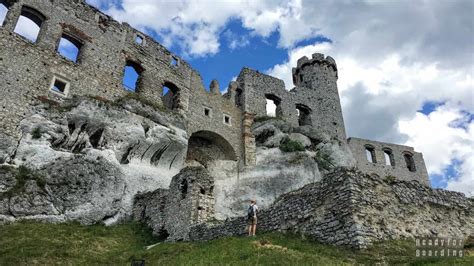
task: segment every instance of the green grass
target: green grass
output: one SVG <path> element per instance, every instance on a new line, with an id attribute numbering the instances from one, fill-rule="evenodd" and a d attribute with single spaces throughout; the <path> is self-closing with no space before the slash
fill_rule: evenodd
<path id="1" fill-rule="evenodd" d="M 71 265 L 130 265 L 131 259 L 145 259 L 147 265 L 349 265 L 362 263 L 366 265 L 371 265 L 380 262 L 384 262 L 390 265 L 397 264 L 420 265 L 474 265 L 474 256 L 455 259 L 415 260 L 414 254 L 414 243 L 410 241 L 395 241 L 380 243 L 367 250 L 359 251 L 319 244 L 292 234 L 271 233 L 260 235 L 255 238 L 243 237 L 229 237 L 206 242 L 199 242 L 161 243 L 146 251 L 145 247 L 156 242 L 148 230 L 137 224 L 126 224 L 109 227 L 100 225 L 86 226 L 75 224 L 47 224 L 27 222 L 0 226 L 0 265 L 52 265 L 56 264 Z"/>

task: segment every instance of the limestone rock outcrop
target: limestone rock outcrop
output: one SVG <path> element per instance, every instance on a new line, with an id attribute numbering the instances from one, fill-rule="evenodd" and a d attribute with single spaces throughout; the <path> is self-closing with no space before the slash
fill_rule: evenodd
<path id="1" fill-rule="evenodd" d="M 116 102 L 111 102 L 85 97 L 75 97 L 62 103 L 46 102 L 37 106 L 35 115 L 25 118 L 20 125 L 22 136 L 12 151 L 8 150 L 2 154 L 5 165 L 0 176 L 1 207 L 0 212 L 4 220 L 35 218 L 58 221 L 75 220 L 87 224 L 99 222 L 111 223 L 130 215 L 133 197 L 139 191 L 148 191 L 168 187 L 172 177 L 181 169 L 185 158 L 187 146 L 187 136 L 179 116 L 175 114 L 165 114 L 134 99 L 126 98 Z"/>

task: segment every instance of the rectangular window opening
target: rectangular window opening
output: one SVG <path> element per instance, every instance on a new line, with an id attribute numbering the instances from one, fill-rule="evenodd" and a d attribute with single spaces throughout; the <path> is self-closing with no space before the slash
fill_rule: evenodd
<path id="1" fill-rule="evenodd" d="M 231 123 L 231 119 L 230 116 L 226 115 L 224 115 L 224 123 L 228 125 L 232 124 Z"/>
<path id="2" fill-rule="evenodd" d="M 211 111 L 209 108 L 204 108 L 204 115 L 210 117 L 211 113 L 210 115 Z"/>
<path id="3" fill-rule="evenodd" d="M 65 96 L 68 94 L 69 90 L 69 82 L 66 81 L 55 76 L 51 85 L 50 90 L 51 91 L 57 94 L 61 94 L 59 95 Z"/>

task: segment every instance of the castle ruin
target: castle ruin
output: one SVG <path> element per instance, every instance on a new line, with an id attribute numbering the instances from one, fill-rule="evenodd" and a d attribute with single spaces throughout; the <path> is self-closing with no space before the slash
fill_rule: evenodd
<path id="1" fill-rule="evenodd" d="M 200 74 L 187 63 L 147 35 L 124 23 L 120 23 L 81 0 L 0 0 L 0 5 L 8 9 L 0 30 L 0 107 L 0 162 L 10 168 L 0 168 L 0 175 L 6 185 L 0 187 L 0 221 L 25 217 L 62 221 L 77 220 L 86 224 L 102 221 L 108 224 L 118 221 L 123 213 L 148 223 L 157 234 L 169 235 L 169 240 L 198 240 L 242 233 L 243 220 L 238 218 L 242 206 L 249 197 L 257 196 L 264 208 L 262 226 L 264 230 L 292 229 L 311 235 L 326 243 L 364 247 L 373 239 L 439 233 L 469 234 L 472 223 L 472 201 L 457 193 L 431 190 L 423 155 L 406 146 L 356 138 L 347 138 L 337 86 L 338 71 L 335 59 L 318 53 L 299 59 L 293 71 L 294 88 L 287 92 L 283 80 L 244 67 L 235 81 L 230 82 L 227 92 L 222 96 L 219 83 L 213 80 L 208 91 L 204 88 Z M 46 178 L 46 184 L 31 179 L 30 185 L 21 195 L 2 198 L 2 193 L 15 184 L 13 176 L 21 164 L 34 168 Z M 15 31 L 19 18 L 30 20 L 41 29 L 33 42 Z M 301 141 L 305 151 L 283 153 L 277 148 L 288 138 Z M 61 39 L 67 39 L 79 51 L 74 61 L 59 52 Z M 125 67 L 132 67 L 139 76 L 133 89 L 124 86 Z M 436 219 L 436 210 L 447 217 L 456 211 L 456 228 Z M 274 101 L 276 113 L 270 124 L 261 123 L 267 118 L 266 100 Z M 418 223 L 417 219 L 430 220 L 412 232 L 406 228 Z M 413 211 L 421 205 L 430 207 L 417 217 L 413 216 Z M 302 212 L 295 215 L 284 211 L 296 206 Z M 214 218 L 226 222 L 216 225 L 206 224 Z M 399 216 L 384 212 L 383 207 L 394 212 L 401 208 Z M 382 217 L 377 223 L 366 217 L 373 215 Z M 73 191 L 60 186 L 70 181 Z M 31 201 L 27 193 L 41 195 Z M 148 103 L 141 106 L 133 98 Z M 242 188 L 255 188 L 251 193 Z M 380 226 L 381 222 L 395 226 Z"/>

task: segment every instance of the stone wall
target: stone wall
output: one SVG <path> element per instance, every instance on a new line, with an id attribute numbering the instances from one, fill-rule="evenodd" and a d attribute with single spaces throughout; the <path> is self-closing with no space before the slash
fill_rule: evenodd
<path id="1" fill-rule="evenodd" d="M 214 181 L 202 167 L 186 167 L 177 175 L 172 179 L 169 190 L 160 189 L 150 192 L 138 195 L 135 198 L 133 210 L 133 216 L 135 220 L 144 222 L 150 226 L 153 230 L 154 234 L 165 237 L 170 241 L 174 241 L 189 240 L 189 230 L 195 224 L 202 223 L 212 218 L 214 214 L 214 206 L 215 202 L 213 197 Z"/>
<path id="2" fill-rule="evenodd" d="M 414 151 L 412 147 L 368 140 L 356 138 L 349 138 L 348 143 L 353 155 L 357 162 L 357 167 L 363 172 L 369 174 L 374 174 L 382 178 L 389 176 L 393 176 L 400 180 L 415 180 L 427 186 L 430 186 L 429 178 L 422 154 Z M 373 150 L 373 154 L 375 158 L 375 162 L 370 162 L 367 157 L 366 148 Z M 406 155 L 413 158 L 413 168 L 408 168 L 405 156 Z M 388 158 L 386 158 L 385 152 L 387 152 Z"/>
<path id="3" fill-rule="evenodd" d="M 283 195 L 269 208 L 261 210 L 258 214 L 258 232 L 273 231 L 291 231 L 301 233 L 311 237 L 323 243 L 363 248 L 375 241 L 391 239 L 435 236 L 440 237 L 467 237 L 473 233 L 474 223 L 474 201 L 460 193 L 430 188 L 417 182 L 401 181 L 385 181 L 354 170 L 340 168 L 328 174 L 319 182 L 310 184 L 298 190 Z M 223 236 L 240 235 L 246 234 L 246 223 L 245 216 L 215 223 L 204 223 L 193 226 L 190 230 L 190 240 L 207 240 Z"/>
<path id="4" fill-rule="evenodd" d="M 337 88 L 337 69 L 334 59 L 328 57 L 324 58 L 324 55 L 316 53 L 311 61 L 307 57 L 299 58 L 297 68 L 293 68 L 294 82 L 296 87 L 289 91 L 285 90 L 285 85 L 282 80 L 269 76 L 247 68 L 243 68 L 237 79 L 242 93 L 240 101 L 244 110 L 257 116 L 266 116 L 266 99 L 272 100 L 277 104 L 276 117 L 283 119 L 295 127 L 303 125 L 310 125 L 316 128 L 328 136 L 334 137 L 342 141 L 346 141 L 346 136 L 339 96 Z"/>
<path id="5" fill-rule="evenodd" d="M 0 31 L 0 75 L 3 80 L 0 86 L 0 119 L 2 123 L 1 138 L 6 142 L 8 138 L 19 139 L 18 125 L 22 119 L 31 115 L 31 107 L 38 97 L 46 97 L 59 101 L 72 95 L 91 95 L 114 101 L 131 92 L 158 105 L 162 105 L 162 94 L 164 86 L 171 88 L 176 96 L 174 100 L 175 111 L 185 116 L 188 123 L 188 135 L 203 130 L 210 130 L 220 135 L 229 142 L 237 155 L 237 159 L 243 158 L 241 122 L 241 113 L 232 100 L 221 96 L 218 88 L 212 92 L 205 91 L 200 75 L 187 63 L 145 34 L 136 30 L 125 23 L 119 23 L 82 1 L 57 0 L 53 2 L 45 0 L 24 0 L 20 1 L 8 1 L 8 12 Z M 37 40 L 33 42 L 13 31 L 22 12 L 27 9 L 32 10 L 44 18 Z M 60 40 L 64 33 L 81 43 L 78 59 L 74 62 L 64 57 L 57 51 Z M 134 92 L 122 84 L 125 65 L 133 65 L 141 73 Z M 65 93 L 58 93 L 51 90 L 55 77 L 68 84 Z M 204 107 L 211 108 L 211 115 L 205 116 Z M 229 117 L 230 123 L 224 123 L 224 115 Z M 136 42 L 137 35 L 143 39 L 141 43 Z"/>

